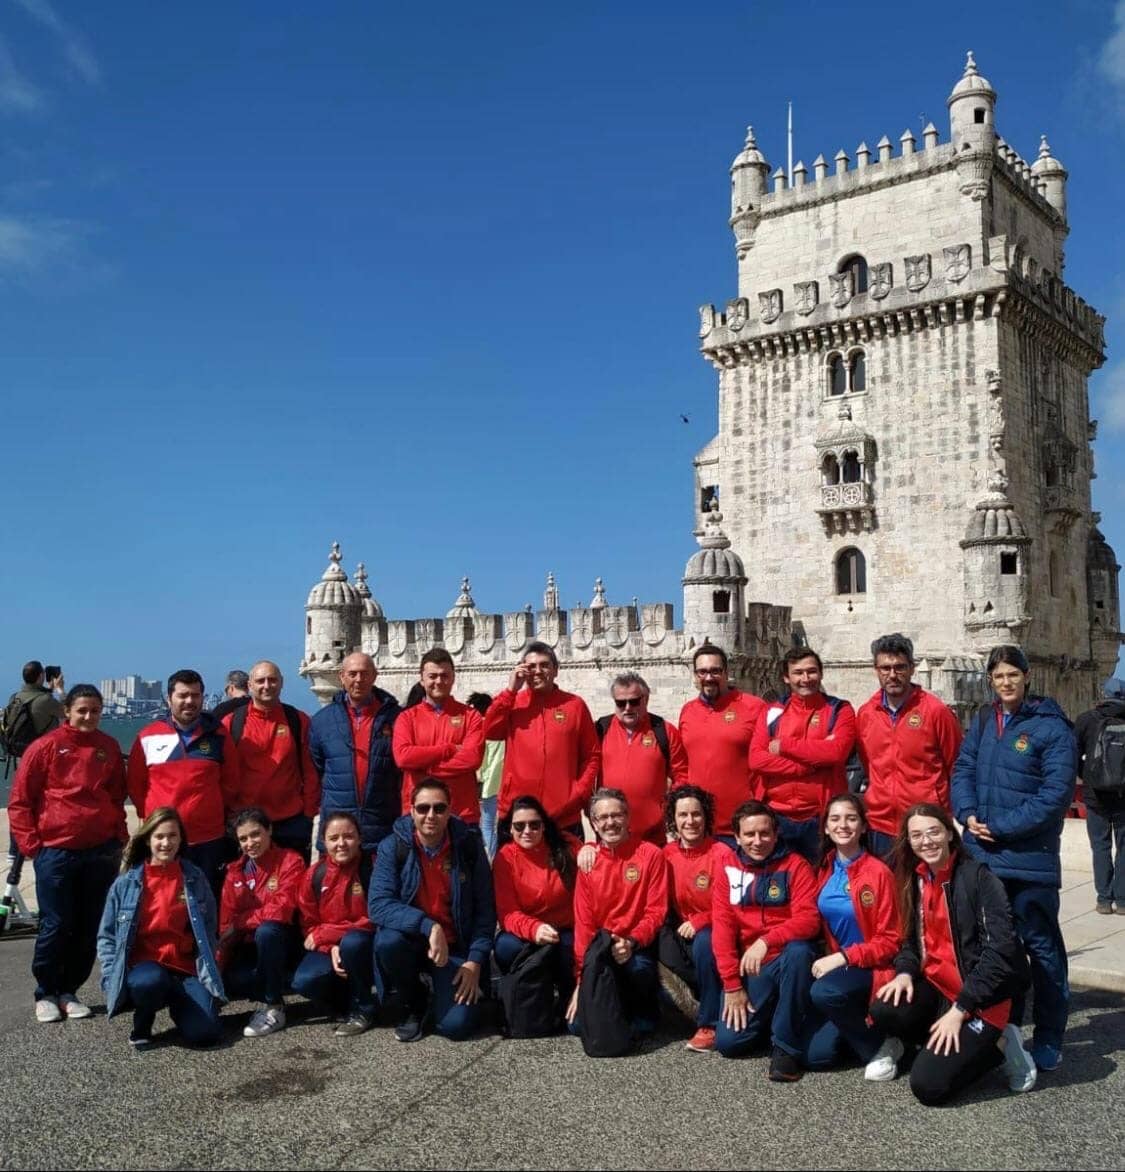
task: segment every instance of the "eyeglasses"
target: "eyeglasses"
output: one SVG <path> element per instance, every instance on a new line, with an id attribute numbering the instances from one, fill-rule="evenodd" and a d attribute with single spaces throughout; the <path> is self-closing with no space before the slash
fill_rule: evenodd
<path id="1" fill-rule="evenodd" d="M 529 832 L 536 832 L 542 830 L 543 826 L 542 820 L 538 819 L 535 819 L 522 822 L 512 822 L 511 829 L 514 834 Z"/>
<path id="2" fill-rule="evenodd" d="M 878 674 L 883 675 L 907 675 L 911 670 L 913 665 L 902 663 L 904 664 L 881 665 L 877 665 L 875 669 Z"/>
<path id="3" fill-rule="evenodd" d="M 414 812 L 420 815 L 427 815 L 432 812 L 435 815 L 443 815 L 448 812 L 449 808 L 448 803 L 440 802 L 435 803 L 419 803 L 414 805 Z"/>
<path id="4" fill-rule="evenodd" d="M 635 698 L 615 699 L 614 702 L 617 708 L 621 710 L 634 707 L 641 708 L 644 702 L 644 697 Z"/>
<path id="5" fill-rule="evenodd" d="M 1020 672 L 1014 672 L 1002 673 L 994 672 L 990 677 L 991 681 L 995 683 L 1013 683 L 1023 679 L 1024 675 Z"/>
<path id="6" fill-rule="evenodd" d="M 940 827 L 918 832 L 910 832 L 908 836 L 909 840 L 912 844 L 919 844 L 925 842 L 940 842 L 944 840 L 948 832 L 944 827 Z"/>
<path id="7" fill-rule="evenodd" d="M 710 668 L 700 669 L 696 668 L 694 673 L 701 678 L 716 677 L 720 677 L 726 674 L 726 669 L 722 668 Z"/>
<path id="8" fill-rule="evenodd" d="M 626 818 L 625 813 L 614 813 L 612 814 L 605 814 L 593 817 L 593 821 L 602 824 L 614 822 L 624 822 Z"/>

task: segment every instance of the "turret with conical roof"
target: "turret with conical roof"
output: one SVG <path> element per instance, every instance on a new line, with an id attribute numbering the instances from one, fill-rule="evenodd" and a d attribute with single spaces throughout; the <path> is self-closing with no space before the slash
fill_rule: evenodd
<path id="1" fill-rule="evenodd" d="M 1053 157 L 1046 135 L 1042 136 L 1037 160 L 1031 167 L 1031 172 L 1039 182 L 1043 196 L 1059 214 L 1065 224 L 1067 214 L 1066 195 L 1067 172 L 1059 160 Z"/>
<path id="2" fill-rule="evenodd" d="M 973 54 L 969 50 L 963 76 L 954 87 L 947 100 L 950 113 L 950 128 L 961 192 L 974 200 L 981 200 L 988 194 L 996 144 L 994 121 L 997 96 L 987 79 L 980 75 Z"/>
<path id="3" fill-rule="evenodd" d="M 747 579 L 742 559 L 731 549 L 731 542 L 721 527 L 722 515 L 716 502 L 706 515 L 703 534 L 697 539 L 700 547 L 687 564 L 682 582 L 684 593 L 684 632 L 687 651 L 703 642 L 713 642 L 732 652 L 741 649 L 745 611 L 745 589 Z"/>
<path id="4" fill-rule="evenodd" d="M 744 259 L 752 246 L 757 225 L 760 219 L 761 200 L 767 194 L 770 166 L 757 146 L 754 130 L 749 126 L 744 147 L 731 165 L 731 215 L 730 224 L 736 240 L 736 250 L 739 261 Z"/>
<path id="5" fill-rule="evenodd" d="M 339 542 L 333 542 L 328 567 L 309 593 L 306 604 L 305 654 L 301 669 L 340 663 L 349 652 L 361 648 L 361 622 L 364 598 L 349 581 L 341 565 L 342 558 Z"/>

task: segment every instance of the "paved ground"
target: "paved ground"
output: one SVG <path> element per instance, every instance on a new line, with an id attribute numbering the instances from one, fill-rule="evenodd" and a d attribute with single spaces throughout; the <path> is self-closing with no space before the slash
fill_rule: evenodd
<path id="1" fill-rule="evenodd" d="M 1062 1068 L 1029 1095 L 1010 1095 L 999 1074 L 992 1074 L 948 1110 L 917 1106 L 904 1079 L 885 1085 L 865 1084 L 858 1069 L 808 1076 L 792 1087 L 767 1083 L 765 1058 L 730 1061 L 681 1049 L 687 1030 L 672 1023 L 640 1055 L 618 1060 L 587 1060 L 576 1039 L 513 1042 L 486 1035 L 459 1045 L 432 1038 L 404 1047 L 383 1027 L 358 1039 L 336 1040 L 323 1020 L 310 1018 L 269 1039 L 243 1040 L 246 1004 L 229 1007 L 228 1041 L 212 1052 L 185 1051 L 168 1029 L 155 1049 L 136 1055 L 127 1045 L 128 1017 L 43 1026 L 31 1020 L 29 969 L 32 940 L 0 940 L 0 1033 L 3 1037 L 5 1110 L 0 1118 L 0 1166 L 7 1168 L 335 1168 L 344 1167 L 867 1168 L 1122 1168 L 1125 1152 L 1121 1105 L 1125 1100 L 1125 1006 L 1120 995 L 1099 990 L 1076 993 Z"/>

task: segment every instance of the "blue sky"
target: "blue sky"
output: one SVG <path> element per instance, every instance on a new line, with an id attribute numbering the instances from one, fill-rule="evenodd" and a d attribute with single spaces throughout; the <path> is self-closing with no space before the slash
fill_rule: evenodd
<path id="1" fill-rule="evenodd" d="M 556 571 L 565 605 L 588 599 L 598 574 L 614 600 L 680 600 L 681 568 L 691 552 L 691 457 L 715 431 L 715 373 L 697 356 L 697 306 L 735 293 L 727 170 L 751 122 L 775 167 L 784 158 L 785 101 L 795 101 L 797 155 L 807 161 L 933 121 L 947 139 L 946 99 L 970 47 L 999 94 L 997 129 L 1029 160 L 1043 131 L 1070 172 L 1067 282 L 1108 317 L 1108 365 L 1092 379 L 1093 413 L 1101 419 L 1095 501 L 1119 555 L 1125 551 L 1125 238 L 1119 228 L 1125 165 L 1125 0 L 943 5 L 940 14 L 893 5 L 733 4 L 702 10 L 671 3 L 601 5 L 305 3 L 87 4 L 0 0 L 0 438 L 4 484 L 1 643 L 11 677 L 29 656 L 65 663 L 69 680 L 198 666 L 215 685 L 226 668 L 266 655 L 280 660 L 298 697 L 304 598 L 340 539 L 348 571 L 365 559 L 374 593 L 390 615 L 444 614 L 466 572 L 482 609 L 511 610 L 540 599 L 547 570 Z"/>

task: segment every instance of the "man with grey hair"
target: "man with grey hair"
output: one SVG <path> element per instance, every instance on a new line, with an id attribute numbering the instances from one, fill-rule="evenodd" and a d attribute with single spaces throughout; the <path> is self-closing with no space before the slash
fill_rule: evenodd
<path id="1" fill-rule="evenodd" d="M 602 746 L 598 786 L 619 790 L 627 796 L 632 834 L 661 847 L 665 844 L 664 804 L 670 778 L 674 785 L 688 780 L 688 761 L 678 730 L 671 722 L 648 712 L 649 686 L 639 674 L 630 671 L 617 675 L 609 688 L 617 712 L 597 720 L 596 729 Z"/>
<path id="2" fill-rule="evenodd" d="M 857 750 L 870 782 L 864 796 L 867 812 L 870 852 L 886 860 L 905 811 L 916 802 L 930 802 L 950 811 L 950 776 L 964 736 L 955 714 L 940 699 L 911 681 L 916 667 L 912 641 L 898 632 L 878 637 L 871 645 L 875 671 L 881 687 L 857 712 Z"/>
<path id="3" fill-rule="evenodd" d="M 239 669 L 234 669 L 228 672 L 224 689 L 225 699 L 218 704 L 212 711 L 217 720 L 221 721 L 232 712 L 250 703 L 249 686 L 249 675 L 246 671 Z"/>

